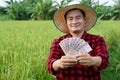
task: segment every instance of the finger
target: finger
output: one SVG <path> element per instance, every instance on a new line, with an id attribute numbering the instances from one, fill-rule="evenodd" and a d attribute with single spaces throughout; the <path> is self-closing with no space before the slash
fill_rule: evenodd
<path id="1" fill-rule="evenodd" d="M 78 57 L 77 60 L 91 60 L 92 57 L 90 56 L 86 56 L 82 57 Z"/>
<path id="2" fill-rule="evenodd" d="M 71 66 L 77 64 L 75 63 L 64 63 L 64 66 Z"/>
<path id="3" fill-rule="evenodd" d="M 82 65 L 88 65 L 89 64 L 89 60 L 78 60 L 79 62 L 78 63 Z"/>
<path id="4" fill-rule="evenodd" d="M 79 63 L 89 63 L 89 60 L 79 60 Z"/>
<path id="5" fill-rule="evenodd" d="M 89 58 L 90 54 L 86 53 L 87 54 L 82 54 L 76 55 L 76 58 L 83 57 L 87 57 L 88 56 Z"/>
<path id="6" fill-rule="evenodd" d="M 73 56 L 67 55 L 66 56 L 62 56 L 61 58 L 66 59 L 75 59 L 77 57 Z"/>
<path id="7" fill-rule="evenodd" d="M 61 59 L 62 63 L 76 63 L 77 61 L 77 59 L 75 58 L 66 58 L 62 57 Z"/>
<path id="8" fill-rule="evenodd" d="M 66 68 L 74 66 L 76 63 L 63 63 L 63 69 L 67 69 Z"/>

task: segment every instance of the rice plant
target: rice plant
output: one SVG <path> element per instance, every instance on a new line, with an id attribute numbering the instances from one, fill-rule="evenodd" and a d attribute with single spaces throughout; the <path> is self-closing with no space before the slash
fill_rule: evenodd
<path id="1" fill-rule="evenodd" d="M 0 21 L 0 80 L 54 80 L 54 76 L 50 75 L 47 70 L 46 65 L 46 60 L 49 54 L 49 49 L 51 45 L 52 40 L 64 34 L 56 29 L 54 25 L 51 21 Z M 120 26 L 119 21 L 100 21 L 88 32 L 90 33 L 100 35 L 104 37 L 107 44 L 108 49 L 110 57 L 110 63 L 109 67 L 105 70 L 102 71 L 102 74 L 103 80 L 118 80 L 120 79 L 120 57 L 119 59 L 120 53 L 119 55 L 120 49 L 120 30 L 119 26 Z M 114 75 L 114 79 L 113 78 Z"/>

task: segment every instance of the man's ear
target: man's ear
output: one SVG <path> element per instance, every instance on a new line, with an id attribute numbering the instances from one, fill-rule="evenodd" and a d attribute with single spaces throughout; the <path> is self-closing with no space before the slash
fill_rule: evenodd
<path id="1" fill-rule="evenodd" d="M 84 17 L 85 22 L 86 22 L 87 18 L 88 17 Z"/>

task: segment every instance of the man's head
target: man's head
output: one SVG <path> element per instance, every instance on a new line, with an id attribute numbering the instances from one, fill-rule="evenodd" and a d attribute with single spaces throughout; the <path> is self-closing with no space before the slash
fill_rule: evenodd
<path id="1" fill-rule="evenodd" d="M 65 13 L 64 17 L 66 21 L 67 26 L 70 33 L 78 33 L 84 31 L 85 25 L 85 20 L 86 16 L 85 18 L 85 12 L 83 10 L 76 8 L 74 8 L 69 10 Z"/>
<path id="2" fill-rule="evenodd" d="M 83 29 L 82 30 L 84 29 L 86 31 L 90 29 L 95 23 L 97 19 L 96 12 L 95 14 L 94 10 L 87 6 L 79 4 L 74 4 L 76 5 L 71 5 L 63 8 L 57 11 L 54 15 L 54 22 L 57 28 L 61 31 L 65 33 L 69 33 L 70 31 L 74 29 L 75 31 L 75 29 L 79 30 Z M 80 26 L 79 27 L 75 27 L 76 26 Z M 75 26 L 73 27 L 71 26 Z"/>

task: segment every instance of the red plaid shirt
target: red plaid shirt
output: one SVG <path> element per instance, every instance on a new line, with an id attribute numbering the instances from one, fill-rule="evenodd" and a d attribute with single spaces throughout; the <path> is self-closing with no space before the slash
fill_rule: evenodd
<path id="1" fill-rule="evenodd" d="M 62 69 L 58 72 L 55 72 L 52 67 L 52 63 L 56 60 L 61 58 L 61 56 L 65 55 L 60 47 L 59 42 L 60 44 L 60 41 L 66 38 L 69 38 L 73 36 L 71 34 L 67 34 L 63 36 L 58 39 L 55 39 L 52 44 L 50 50 L 50 54 L 48 58 L 47 63 L 48 71 L 52 74 L 56 76 L 56 80 L 101 80 L 100 74 L 100 70 L 106 68 L 108 65 L 108 56 L 109 58 L 105 42 L 103 38 L 99 36 L 89 34 L 85 32 L 84 33 L 82 37 L 82 39 L 83 39 L 88 42 L 90 46 L 91 46 L 93 50 L 90 52 L 88 53 L 92 56 L 101 56 L 102 60 L 102 64 L 98 67 L 94 66 L 87 67 L 79 64 L 77 64 L 73 67 L 68 68 L 66 69 Z"/>

